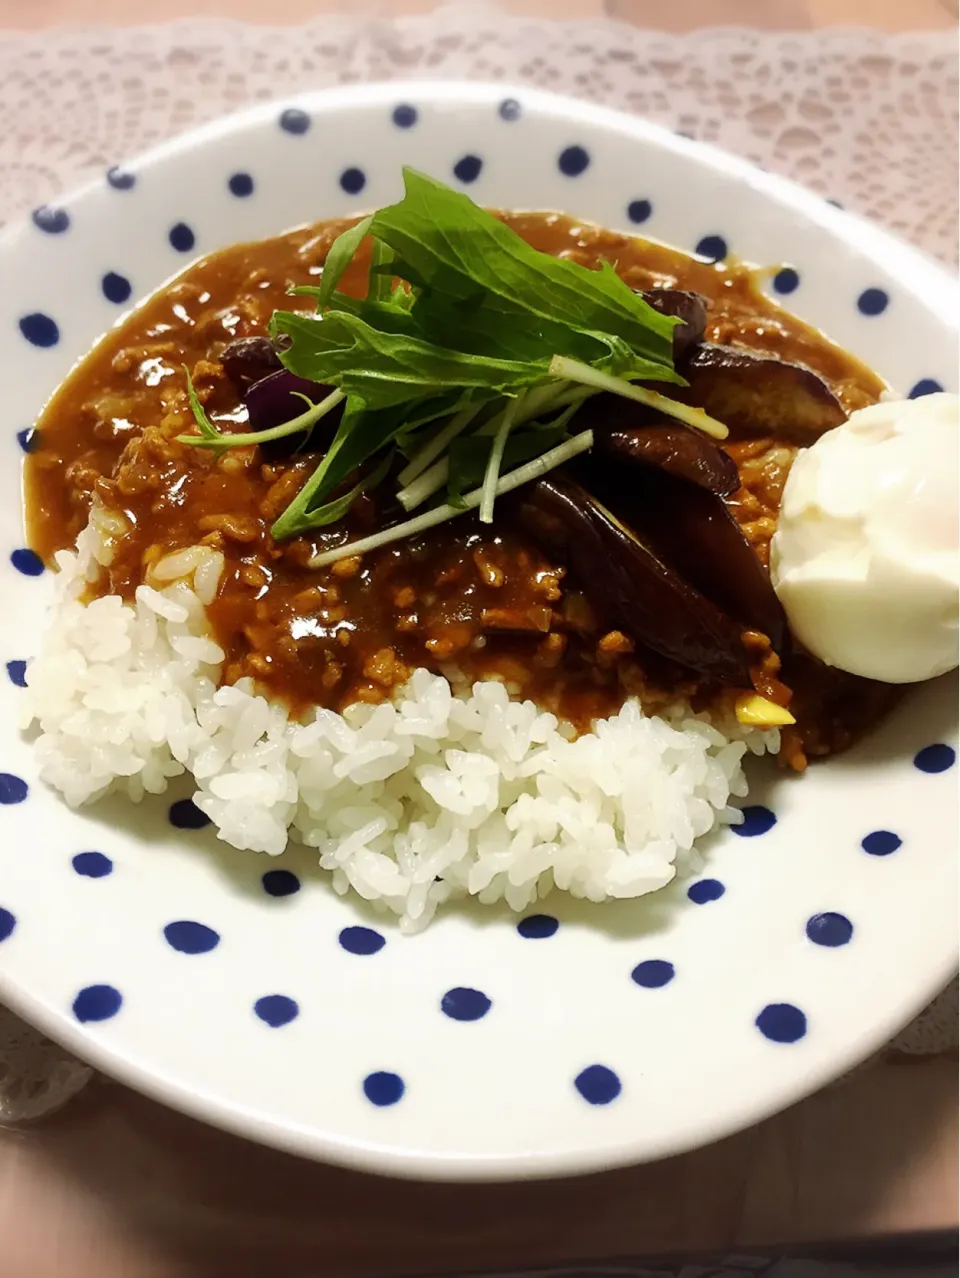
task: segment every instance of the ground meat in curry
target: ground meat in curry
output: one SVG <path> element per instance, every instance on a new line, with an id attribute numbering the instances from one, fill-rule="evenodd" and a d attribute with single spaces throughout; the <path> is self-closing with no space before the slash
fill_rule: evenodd
<path id="1" fill-rule="evenodd" d="M 219 455 L 177 444 L 175 436 L 193 427 L 181 365 L 188 365 L 210 417 L 230 430 L 243 423 L 247 412 L 219 357 L 233 340 L 262 334 L 273 310 L 298 305 L 287 291 L 318 276 L 331 243 L 346 223 L 325 223 L 261 243 L 236 246 L 197 263 L 107 336 L 47 406 L 27 466 L 31 542 L 45 558 L 76 540 L 93 498 L 125 516 L 129 528 L 96 590 L 129 597 L 164 553 L 200 542 L 223 550 L 227 566 L 209 618 L 225 654 L 224 681 L 249 676 L 297 709 L 382 700 L 418 666 L 469 677 L 496 677 L 583 727 L 637 693 L 650 711 L 681 694 L 708 701 L 717 691 L 600 622 L 581 584 L 515 531 L 488 528 L 465 516 L 418 539 L 317 570 L 307 566 L 324 537 L 274 543 L 268 527 L 299 489 L 317 458 L 271 461 L 252 447 Z M 882 385 L 864 367 L 761 296 L 754 272 L 736 263 L 708 265 L 669 249 L 550 214 L 507 215 L 506 221 L 535 247 L 592 266 L 607 259 L 632 288 L 675 287 L 695 290 L 709 300 L 707 339 L 771 353 L 806 364 L 825 379 L 848 412 L 876 400 Z M 802 767 L 805 753 L 826 753 L 873 719 L 885 695 L 877 688 L 795 659 L 784 677 L 797 688 L 798 732 L 786 735 L 786 761 Z M 794 447 L 773 438 L 728 440 L 742 483 L 728 503 L 764 565 Z M 788 700 L 778 660 L 760 636 L 755 684 L 776 700 Z M 349 514 L 351 532 L 370 531 L 382 516 L 376 497 L 364 496 Z M 363 288 L 366 273 L 360 260 L 341 286 Z"/>

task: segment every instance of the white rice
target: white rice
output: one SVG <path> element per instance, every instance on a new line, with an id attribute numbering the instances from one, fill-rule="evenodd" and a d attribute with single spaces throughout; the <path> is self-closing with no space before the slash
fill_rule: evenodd
<path id="1" fill-rule="evenodd" d="M 681 704 L 665 717 L 645 717 L 635 700 L 573 741 L 566 726 L 531 702 L 512 702 L 501 683 L 477 683 L 468 698 L 455 697 L 447 680 L 418 669 L 391 704 L 350 706 L 343 715 L 318 709 L 305 722 L 292 722 L 283 705 L 260 696 L 250 680 L 218 688 L 223 652 L 209 636 L 203 604 L 213 599 L 223 562 L 220 554 L 198 546 L 169 556 L 155 567 L 130 606 L 115 595 L 81 603 L 84 587 L 111 558 L 110 537 L 120 532 L 98 515 L 79 538 L 77 553 L 60 552 L 54 609 L 41 652 L 28 666 L 26 724 L 39 723 L 40 776 L 75 807 L 117 790 L 135 800 L 165 791 L 170 779 L 189 771 L 198 787 L 194 799 L 227 844 L 276 856 L 291 838 L 315 848 L 338 893 L 354 892 L 400 915 L 403 930 L 420 930 L 446 900 L 469 895 L 522 912 L 555 888 L 595 901 L 639 896 L 668 884 L 697 841 L 715 827 L 742 819 L 729 800 L 746 794 L 742 756 L 778 750 L 778 732 L 742 728 L 733 717 L 718 727 Z"/>

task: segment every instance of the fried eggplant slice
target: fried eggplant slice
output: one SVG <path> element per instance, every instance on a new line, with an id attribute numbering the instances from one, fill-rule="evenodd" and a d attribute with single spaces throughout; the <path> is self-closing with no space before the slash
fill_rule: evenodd
<path id="1" fill-rule="evenodd" d="M 675 422 L 661 420 L 656 422 L 614 428 L 607 431 L 595 429 L 597 452 L 612 462 L 661 470 L 672 476 L 698 486 L 720 497 L 732 495 L 740 486 L 739 472 L 733 459 L 721 448 L 701 433 Z"/>
<path id="2" fill-rule="evenodd" d="M 802 446 L 808 446 L 823 434 L 846 421 L 846 413 L 828 385 L 820 376 L 805 366 L 738 348 L 703 343 L 693 348 L 678 364 L 678 371 L 690 382 L 688 387 L 671 389 L 671 395 L 703 410 L 728 426 L 732 439 L 768 435 Z"/>
<path id="3" fill-rule="evenodd" d="M 279 356 L 272 342 L 265 336 L 252 336 L 231 341 L 222 351 L 219 358 L 228 377 L 242 397 L 250 386 L 271 374 L 281 370 L 282 366 Z"/>
<path id="4" fill-rule="evenodd" d="M 294 419 L 306 411 L 309 403 L 320 403 L 334 388 L 303 379 L 282 368 L 248 386 L 244 397 L 249 416 L 249 423 L 251 431 L 261 431 L 274 428 Z M 342 414 L 342 407 L 337 407 L 313 428 L 274 440 L 260 446 L 265 459 L 272 462 L 299 452 L 309 451 L 328 446 Z"/>
<path id="5" fill-rule="evenodd" d="M 741 627 L 661 560 L 645 541 L 601 504 L 575 478 L 559 472 L 521 489 L 510 503 L 511 514 L 519 526 L 549 553 L 564 559 L 589 598 L 610 624 L 616 625 L 659 654 L 715 680 L 740 687 L 750 687 L 749 657 L 742 641 Z"/>
<path id="6" fill-rule="evenodd" d="M 675 360 L 679 359 L 692 347 L 702 340 L 707 320 L 707 310 L 706 299 L 698 293 L 687 290 L 659 288 L 642 291 L 641 296 L 649 305 L 662 314 L 679 318 L 682 322 L 676 326 L 673 333 L 673 352 Z"/>
<path id="7" fill-rule="evenodd" d="M 744 628 L 765 633 L 776 651 L 782 648 L 786 626 L 784 614 L 769 577 L 727 506 L 717 495 L 660 470 L 639 467 L 628 474 L 622 467 L 612 467 L 602 457 L 591 457 L 575 467 L 576 477 L 585 488 L 642 538 L 659 560 Z"/>

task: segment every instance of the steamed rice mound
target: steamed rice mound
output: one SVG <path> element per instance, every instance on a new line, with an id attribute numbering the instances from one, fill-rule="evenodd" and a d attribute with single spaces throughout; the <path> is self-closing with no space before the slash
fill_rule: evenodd
<path id="1" fill-rule="evenodd" d="M 733 716 L 718 724 L 678 703 L 666 717 L 645 717 L 635 699 L 576 739 L 568 727 L 530 702 L 511 701 L 503 685 L 486 681 L 456 697 L 446 679 L 418 669 L 391 704 L 350 706 L 343 714 L 318 709 L 304 721 L 292 721 L 283 705 L 260 696 L 250 680 L 218 687 L 224 654 L 208 633 L 204 605 L 214 598 L 223 560 L 219 553 L 199 546 L 166 557 L 131 605 L 114 595 L 83 603 L 84 590 L 110 558 L 110 528 L 99 511 L 78 540 L 77 552 L 59 552 L 53 612 L 41 652 L 28 666 L 26 725 L 39 724 L 40 777 L 76 807 L 116 790 L 135 800 L 165 791 L 171 778 L 190 772 L 198 785 L 194 800 L 227 844 L 279 856 L 290 838 L 315 848 L 338 893 L 353 891 L 399 915 L 405 931 L 422 929 L 442 902 L 467 895 L 522 911 L 555 888 L 595 901 L 641 896 L 667 884 L 695 842 L 715 827 L 742 819 L 729 800 L 746 794 L 743 755 L 777 752 L 779 733 L 741 727 Z"/>

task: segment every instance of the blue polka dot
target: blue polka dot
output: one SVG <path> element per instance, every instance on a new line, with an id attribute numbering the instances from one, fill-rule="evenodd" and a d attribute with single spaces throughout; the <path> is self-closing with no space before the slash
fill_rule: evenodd
<path id="1" fill-rule="evenodd" d="M 517 925 L 517 931 L 524 939 L 545 939 L 555 935 L 559 927 L 559 922 L 555 917 L 544 914 L 535 914 L 522 919 Z"/>
<path id="2" fill-rule="evenodd" d="M 392 115 L 393 122 L 398 128 L 408 129 L 412 127 L 417 123 L 418 113 L 414 106 L 407 104 L 399 104 L 394 109 Z"/>
<path id="3" fill-rule="evenodd" d="M 361 169 L 352 167 L 344 170 L 340 176 L 340 185 L 344 192 L 351 195 L 359 194 L 364 188 L 366 184 L 366 177 L 364 173 Z"/>
<path id="4" fill-rule="evenodd" d="M 108 876 L 112 873 L 114 867 L 111 859 L 102 853 L 95 851 L 77 853 L 72 859 L 72 866 L 76 873 L 81 876 L 96 879 Z"/>
<path id="5" fill-rule="evenodd" d="M 181 799 L 171 804 L 168 813 L 168 819 L 175 828 L 197 830 L 210 824 L 210 818 L 198 808 L 191 799 Z"/>
<path id="6" fill-rule="evenodd" d="M 455 987 L 445 993 L 440 1002 L 441 1011 L 449 1018 L 460 1021 L 475 1021 L 485 1016 L 492 1006 L 490 998 L 481 991 L 467 987 Z"/>
<path id="7" fill-rule="evenodd" d="M 261 881 L 264 891 L 272 897 L 285 897 L 299 892 L 301 884 L 297 875 L 287 869 L 278 869 L 264 872 Z"/>
<path id="8" fill-rule="evenodd" d="M 693 141 L 696 140 L 694 135 L 691 131 L 677 129 L 676 132 L 677 136 Z"/>
<path id="9" fill-rule="evenodd" d="M 586 149 L 578 145 L 574 145 L 566 148 L 561 152 L 558 158 L 558 166 L 562 174 L 569 177 L 575 177 L 581 175 L 588 167 L 590 163 L 590 157 Z"/>
<path id="10" fill-rule="evenodd" d="M 498 108 L 498 113 L 501 119 L 507 122 L 515 122 L 521 117 L 522 109 L 520 102 L 514 98 L 509 98 L 502 101 Z"/>
<path id="11" fill-rule="evenodd" d="M 279 1028 L 293 1021 L 299 1015 L 299 1006 L 295 1000 L 287 996 L 279 994 L 274 994 L 261 997 L 255 1002 L 253 1010 L 256 1016 L 272 1028 Z"/>
<path id="12" fill-rule="evenodd" d="M 633 969 L 631 976 L 634 982 L 638 985 L 645 988 L 659 988 L 668 984 L 675 977 L 675 969 L 673 964 L 664 960 L 647 960 L 640 963 Z"/>
<path id="13" fill-rule="evenodd" d="M 101 283 L 102 291 L 107 300 L 115 304 L 122 304 L 128 301 L 132 293 L 132 287 L 130 282 L 126 277 L 115 272 L 109 272 L 103 276 Z"/>
<path id="14" fill-rule="evenodd" d="M 355 955 L 371 955 L 378 952 L 386 944 L 385 939 L 376 929 L 360 926 L 350 926 L 341 930 L 338 937 L 339 943 L 344 950 Z"/>
<path id="15" fill-rule="evenodd" d="M 23 660 L 11 660 L 6 663 L 6 667 L 9 679 L 16 686 L 22 688 L 26 688 L 26 662 Z"/>
<path id="16" fill-rule="evenodd" d="M 23 452 L 27 454 L 31 453 L 39 444 L 39 431 L 34 427 L 30 427 L 17 432 L 17 440 Z"/>
<path id="17" fill-rule="evenodd" d="M 772 281 L 774 290 L 781 295 L 791 294 L 798 288 L 800 281 L 799 273 L 793 268 L 784 266 L 775 274 Z"/>
<path id="18" fill-rule="evenodd" d="M 45 205 L 33 210 L 32 219 L 35 225 L 42 231 L 48 234 L 61 234 L 67 231 L 70 225 L 70 217 L 66 210 Z"/>
<path id="19" fill-rule="evenodd" d="M 722 236 L 714 234 L 703 237 L 696 245 L 696 254 L 712 262 L 719 262 L 727 258 L 729 250 L 726 240 Z"/>
<path id="20" fill-rule="evenodd" d="M 219 933 L 203 924 L 192 920 L 179 920 L 166 925 L 163 929 L 164 936 L 171 948 L 181 953 L 192 955 L 207 953 L 216 948 L 221 939 Z"/>
<path id="21" fill-rule="evenodd" d="M 771 1041 L 788 1044 L 799 1041 L 807 1033 L 807 1020 L 805 1014 L 796 1006 L 786 1003 L 768 1004 L 756 1018 L 755 1024 L 762 1034 Z"/>
<path id="22" fill-rule="evenodd" d="M 769 832 L 776 823 L 777 818 L 769 808 L 761 805 L 751 805 L 742 809 L 744 821 L 739 825 L 731 827 L 734 832 L 741 837 L 755 837 Z"/>
<path id="23" fill-rule="evenodd" d="M 50 316 L 40 312 L 36 312 L 20 317 L 19 328 L 22 335 L 32 345 L 42 348 L 49 348 L 54 346 L 60 341 L 60 331 L 58 325 Z"/>
<path id="24" fill-rule="evenodd" d="M 724 895 L 726 889 L 723 883 L 716 879 L 708 878 L 692 883 L 687 891 L 688 898 L 695 904 L 701 905 L 717 900 Z"/>
<path id="25" fill-rule="evenodd" d="M 98 1022 L 110 1019 L 119 1011 L 123 1001 L 122 996 L 116 988 L 107 984 L 97 984 L 81 988 L 72 1005 L 73 1014 L 80 1023 Z"/>
<path id="26" fill-rule="evenodd" d="M 861 842 L 861 848 L 871 856 L 887 856 L 898 850 L 902 844 L 901 838 L 895 833 L 884 830 L 880 830 L 869 833 Z"/>
<path id="27" fill-rule="evenodd" d="M 584 1069 L 574 1080 L 574 1085 L 584 1100 L 593 1105 L 606 1105 L 615 1100 L 622 1092 L 622 1084 L 614 1071 L 601 1064 L 594 1064 Z"/>
<path id="28" fill-rule="evenodd" d="M 18 804 L 26 800 L 29 792 L 29 786 L 22 778 L 10 773 L 0 772 L 0 805 L 11 805 Z"/>
<path id="29" fill-rule="evenodd" d="M 857 299 L 858 310 L 865 316 L 877 316 L 886 310 L 890 300 L 886 291 L 876 286 L 863 291 Z"/>
<path id="30" fill-rule="evenodd" d="M 245 172 L 238 172 L 231 175 L 228 181 L 228 187 L 230 191 L 235 197 L 242 198 L 250 197 L 254 190 L 254 181 L 251 175 Z"/>
<path id="31" fill-rule="evenodd" d="M 286 132 L 295 135 L 305 134 L 311 128 L 311 119 L 305 111 L 297 108 L 287 108 L 281 114 L 279 118 L 280 127 Z"/>
<path id="32" fill-rule="evenodd" d="M 920 771 L 930 774 L 940 773 L 952 767 L 956 759 L 956 752 L 950 745 L 939 743 L 922 748 L 915 756 L 914 764 Z"/>
<path id="33" fill-rule="evenodd" d="M 185 253 L 190 251 L 194 248 L 196 241 L 195 232 L 186 224 L 181 222 L 176 224 L 170 229 L 168 237 L 171 245 L 177 252 Z"/>
<path id="34" fill-rule="evenodd" d="M 28 548 L 19 548 L 11 552 L 10 560 L 14 568 L 23 575 L 33 577 L 40 576 L 44 570 L 44 563 L 35 552 Z"/>
<path id="35" fill-rule="evenodd" d="M 106 176 L 108 184 L 114 189 L 122 191 L 130 191 L 136 184 L 136 177 L 134 174 L 124 170 L 118 166 L 114 166 L 107 170 Z"/>
<path id="36" fill-rule="evenodd" d="M 818 945 L 833 948 L 845 945 L 851 940 L 853 933 L 853 925 L 847 917 L 839 913 L 828 912 L 813 915 L 806 924 L 806 934 L 809 940 Z"/>
<path id="37" fill-rule="evenodd" d="M 638 224 L 642 223 L 648 220 L 652 213 L 652 205 L 650 201 L 646 199 L 639 199 L 630 202 L 627 207 L 627 213 L 628 217 L 633 223 Z"/>
<path id="38" fill-rule="evenodd" d="M 387 1107 L 395 1104 L 403 1097 L 405 1090 L 404 1080 L 397 1074 L 384 1071 L 378 1071 L 368 1075 L 364 1078 L 362 1086 L 364 1094 L 371 1103 L 379 1107 Z"/>
<path id="39" fill-rule="evenodd" d="M 909 392 L 908 398 L 915 399 L 927 395 L 942 392 L 944 388 L 940 382 L 932 378 L 924 378 L 915 383 Z"/>
<path id="40" fill-rule="evenodd" d="M 827 197 L 826 202 L 830 205 L 838 209 L 843 209 L 844 207 L 840 200 L 834 197 Z"/>
<path id="41" fill-rule="evenodd" d="M 483 160 L 476 155 L 468 154 L 457 161 L 453 167 L 453 173 L 458 180 L 467 184 L 471 183 L 479 177 L 483 166 Z"/>
<path id="42" fill-rule="evenodd" d="M 0 942 L 7 940 L 14 930 L 16 926 L 16 919 L 13 913 L 7 908 L 0 907 Z"/>

